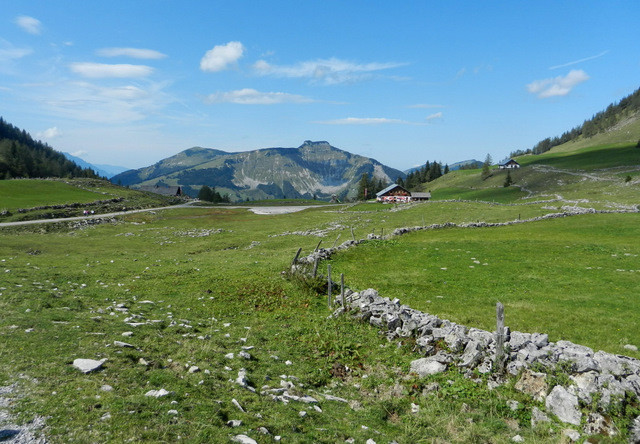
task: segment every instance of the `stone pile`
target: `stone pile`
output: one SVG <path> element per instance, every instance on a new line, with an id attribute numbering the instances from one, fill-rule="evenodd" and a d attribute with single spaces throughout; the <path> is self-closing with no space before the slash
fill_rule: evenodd
<path id="1" fill-rule="evenodd" d="M 602 414 L 614 404 L 625 402 L 625 397 L 632 396 L 640 400 L 640 360 L 601 351 L 595 352 L 590 348 L 566 341 L 550 342 L 546 334 L 511 331 L 505 326 L 504 336 L 505 368 L 508 374 L 519 377 L 514 388 L 529 394 L 538 401 L 545 401 L 547 411 L 555 415 L 563 422 L 578 426 L 585 422 L 583 431 L 588 434 L 604 433 L 611 436 L 616 433 L 611 423 Z M 442 372 L 451 367 L 457 367 L 473 378 L 473 370 L 483 374 L 494 373 L 496 345 L 496 333 L 467 327 L 403 305 L 396 299 L 382 298 L 374 288 L 358 292 L 347 291 L 344 308 L 350 311 L 353 316 L 380 329 L 390 339 L 415 337 L 416 351 L 426 356 L 413 362 L 410 370 L 420 376 Z M 560 385 L 550 386 L 551 376 L 560 372 L 566 375 L 571 383 L 566 387 Z M 583 418 L 582 406 L 591 406 L 592 410 Z M 495 386 L 501 382 L 490 378 L 489 384 Z M 342 306 L 333 315 L 339 315 L 344 312 Z"/>

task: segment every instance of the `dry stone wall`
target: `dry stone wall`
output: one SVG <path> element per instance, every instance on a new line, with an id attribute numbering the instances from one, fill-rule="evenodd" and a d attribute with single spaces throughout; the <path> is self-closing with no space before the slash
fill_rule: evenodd
<path id="1" fill-rule="evenodd" d="M 618 433 L 607 413 L 613 407 L 632 401 L 636 404 L 640 399 L 640 360 L 593 349 L 567 341 L 550 342 L 547 334 L 512 331 L 505 326 L 504 337 L 504 367 L 508 375 L 517 378 L 515 388 L 530 395 L 537 401 L 545 403 L 546 411 L 565 423 L 581 427 L 586 435 L 602 434 L 612 436 Z M 489 375 L 488 386 L 498 386 L 506 381 L 495 366 L 496 346 L 496 333 L 464 326 L 411 308 L 398 300 L 381 297 L 374 288 L 357 292 L 347 289 L 345 293 L 345 306 L 337 309 L 333 315 L 337 317 L 346 313 L 377 328 L 391 340 L 410 337 L 415 339 L 415 351 L 425 356 L 412 362 L 410 371 L 420 377 L 441 372 L 451 368 L 457 368 L 473 379 L 477 373 Z M 497 223 L 435 224 L 430 226 L 398 228 L 387 238 L 415 231 L 456 227 L 494 227 L 581 214 L 610 212 L 591 209 L 580 209 L 553 213 L 530 219 Z M 328 259 L 335 253 L 356 246 L 365 240 L 350 240 L 336 247 L 317 250 L 307 256 L 294 261 L 292 272 L 308 272 L 311 264 Z M 630 430 L 630 442 L 640 442 L 640 416 L 637 416 Z M 545 413 L 534 407 L 532 425 L 549 420 Z M 550 386 L 560 372 L 564 375 L 565 384 Z M 381 239 L 371 233 L 366 239 Z M 637 212 L 637 210 L 613 211 L 615 212 Z"/>

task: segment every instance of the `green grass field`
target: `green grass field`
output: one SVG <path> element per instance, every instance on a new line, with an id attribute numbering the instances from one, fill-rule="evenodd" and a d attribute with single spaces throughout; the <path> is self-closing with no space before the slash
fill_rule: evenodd
<path id="1" fill-rule="evenodd" d="M 633 149 L 614 146 L 541 156 L 512 174 L 524 189 L 503 186 L 505 171 L 495 171 L 492 178 L 481 182 L 478 171 L 457 171 L 427 185 L 436 200 L 413 205 L 362 204 L 318 207 L 292 214 L 256 215 L 247 210 L 218 207 L 180 208 L 122 216 L 118 222 L 74 229 L 62 224 L 0 229 L 0 387 L 18 382 L 23 395 L 12 406 L 19 422 L 29 422 L 37 415 L 46 418 L 48 442 L 228 442 L 235 434 L 247 434 L 261 444 L 281 435 L 283 442 L 367 442 L 509 442 L 517 433 L 528 442 L 563 442 L 561 423 L 533 430 L 530 424 L 532 406 L 544 407 L 508 384 L 491 391 L 454 370 L 421 379 L 409 375 L 409 363 L 417 358 L 411 338 L 389 342 L 374 328 L 346 317 L 330 318 L 325 294 L 285 274 L 298 247 L 307 255 L 320 243 L 325 247 L 372 233 L 389 235 L 397 227 L 524 220 L 578 206 L 612 210 L 638 206 L 638 183 L 624 179 L 639 169 Z M 465 325 L 493 330 L 496 301 L 505 303 L 506 322 L 513 330 L 548 333 L 551 340 L 565 339 L 598 349 L 640 358 L 639 354 L 623 348 L 626 344 L 640 345 L 638 289 L 640 285 L 638 212 L 584 215 L 491 228 L 454 228 L 427 230 L 385 240 L 371 240 L 331 259 L 334 276 L 344 272 L 347 285 L 357 290 L 376 288 L 381 295 Z M 40 184 L 33 180 L 34 202 L 50 204 L 121 196 L 139 207 L 157 202 L 139 193 L 95 181 L 92 187 L 60 187 L 50 199 L 36 192 Z M 640 414 L 637 404 L 629 404 L 624 412 L 610 412 L 621 433 L 613 438 L 598 437 L 599 442 L 625 442 L 629 419 Z M 290 393 L 317 398 L 317 404 L 274 401 L 265 390 L 277 390 L 291 383 Z M 70 365 L 77 358 L 106 359 L 103 371 L 84 375 Z M 622 169 L 582 172 L 586 163 L 600 159 L 600 169 L 628 162 Z M 28 207 L 29 193 L 15 192 L 18 207 Z M 172 394 L 155 399 L 144 393 L 163 388 Z M 252 391 L 236 383 L 242 370 Z M 22 181 L 0 181 L 3 192 Z M 508 399 L 521 402 L 515 411 L 506 406 Z M 229 420 L 242 420 L 240 427 L 227 426 Z M 347 401 L 326 400 L 324 393 Z"/>
<path id="2" fill-rule="evenodd" d="M 22 373 L 38 381 L 24 383 L 30 395 L 16 404 L 24 421 L 36 414 L 46 416 L 50 441 L 159 441 L 224 442 L 236 433 L 246 433 L 262 443 L 272 440 L 256 431 L 261 426 L 291 442 L 334 442 L 346 439 L 411 442 L 430 436 L 451 442 L 506 442 L 516 433 L 533 442 L 558 442 L 558 435 L 530 429 L 528 410 L 512 411 L 505 406 L 508 398 L 531 404 L 526 396 L 507 387 L 491 392 L 454 371 L 421 381 L 405 377 L 410 361 L 417 358 L 409 345 L 399 348 L 370 327 L 344 318 L 327 320 L 326 298 L 282 277 L 298 247 L 309 253 L 321 238 L 288 233 L 325 229 L 324 245 L 350 238 L 351 226 L 358 237 L 402 226 L 479 220 L 504 221 L 547 213 L 540 205 L 505 206 L 458 202 L 432 202 L 403 208 L 365 204 L 345 210 L 320 208 L 278 216 L 259 216 L 242 209 L 196 208 L 129 215 L 122 222 L 83 229 L 3 229 L 0 258 L 3 281 L 0 290 L 0 382 L 10 384 Z M 400 297 L 403 303 L 473 326 L 490 328 L 496 299 L 506 303 L 508 324 L 514 329 L 549 332 L 554 339 L 563 338 L 617 352 L 623 343 L 639 341 L 633 318 L 623 319 L 619 310 L 634 310 L 634 292 L 640 282 L 640 274 L 633 272 L 639 248 L 628 243 L 637 233 L 637 214 L 586 216 L 495 229 L 448 229 L 423 232 L 362 246 L 333 258 L 334 272 L 345 272 L 347 284 L 355 288 L 377 287 L 384 296 Z M 296 376 L 297 394 L 317 397 L 322 414 L 304 403 L 282 404 L 232 383 L 244 367 L 252 387 L 280 387 L 280 375 Z M 103 372 L 83 375 L 69 365 L 76 358 L 107 359 Z M 145 398 L 146 391 L 163 388 L 175 393 L 166 398 Z M 334 365 L 345 365 L 353 370 L 344 377 L 331 376 Z M 351 404 L 321 400 L 324 392 L 350 400 Z M 243 346 L 253 346 L 248 362 L 237 356 Z M 241 427 L 233 430 L 225 425 L 230 418 L 244 421 Z M 435 381 L 442 389 L 424 394 L 422 389 Z M 135 348 L 116 347 L 114 341 L 130 342 Z M 594 330 L 593 319 L 602 321 L 603 331 Z M 411 402 L 420 406 L 420 414 L 411 414 Z M 188 368 L 195 364 L 203 371 L 189 374 Z M 231 399 L 238 400 L 245 414 L 232 405 Z M 148 322 L 133 328 L 124 322 Z"/>
<path id="3" fill-rule="evenodd" d="M 159 207 L 166 206 L 177 203 L 175 199 L 151 193 L 147 193 L 116 186 L 104 180 L 84 179 L 50 179 L 46 180 L 32 179 L 0 180 L 0 212 L 7 212 L 0 216 L 0 222 L 9 222 L 27 220 L 81 216 L 84 210 L 92 210 L 97 214 L 120 211 L 124 208 L 131 209 Z M 39 209 L 34 208 L 45 206 L 63 206 L 77 203 L 84 205 L 75 208 Z M 19 208 L 29 210 L 25 212 L 18 212 Z M 118 202 L 107 202 L 116 198 Z"/>
<path id="4" fill-rule="evenodd" d="M 76 202 L 85 203 L 110 198 L 97 191 L 83 189 L 60 180 L 20 179 L 22 180 L 6 180 L 0 181 L 0 209 L 5 209 L 11 211 L 20 208 L 29 208 L 38 206 L 64 204 Z"/>

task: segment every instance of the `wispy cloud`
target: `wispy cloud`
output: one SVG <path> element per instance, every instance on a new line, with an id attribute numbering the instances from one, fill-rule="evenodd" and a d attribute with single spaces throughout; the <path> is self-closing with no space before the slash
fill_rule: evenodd
<path id="1" fill-rule="evenodd" d="M 97 55 L 104 57 L 117 57 L 121 56 L 139 59 L 161 59 L 167 57 L 167 55 L 155 50 L 139 48 L 126 48 L 113 47 L 109 48 L 103 48 L 96 51 Z"/>
<path id="2" fill-rule="evenodd" d="M 40 139 L 48 140 L 53 139 L 62 135 L 61 131 L 56 127 L 51 127 L 53 128 L 49 128 L 44 131 L 36 133 L 36 137 Z"/>
<path id="3" fill-rule="evenodd" d="M 415 123 L 398 119 L 380 118 L 362 118 L 348 117 L 348 118 L 314 122 L 314 123 L 330 125 L 370 125 L 393 124 L 415 124 Z"/>
<path id="4" fill-rule="evenodd" d="M 57 117 L 65 117 L 84 122 L 94 122 L 102 124 L 127 124 L 144 120 L 157 113 L 174 99 L 164 92 L 165 83 L 157 82 L 149 82 L 144 87 L 128 86 L 106 87 L 89 82 L 69 82 L 57 84 L 55 88 L 48 86 L 34 87 L 32 97 L 46 110 Z"/>
<path id="5" fill-rule="evenodd" d="M 243 55 L 244 51 L 244 47 L 241 42 L 233 41 L 223 45 L 218 45 L 206 52 L 200 62 L 200 70 L 207 72 L 218 72 L 227 69 L 233 64 L 237 62 Z"/>
<path id="6" fill-rule="evenodd" d="M 606 50 L 596 55 L 584 58 L 566 63 L 549 67 L 549 70 L 553 70 L 570 66 L 574 65 L 599 58 L 605 56 L 609 51 L 610 50 Z"/>
<path id="7" fill-rule="evenodd" d="M 42 30 L 42 26 L 41 22 L 37 19 L 29 16 L 20 16 L 15 19 L 15 23 L 22 29 L 26 32 L 33 35 L 39 35 Z"/>
<path id="8" fill-rule="evenodd" d="M 153 68 L 145 65 L 117 64 L 107 64 L 84 62 L 79 62 L 70 64 L 70 69 L 75 73 L 88 78 L 133 78 L 146 77 L 153 73 Z"/>
<path id="9" fill-rule="evenodd" d="M 443 117 L 443 113 L 441 112 L 437 112 L 426 117 L 427 122 L 428 121 L 431 121 L 444 118 Z"/>
<path id="10" fill-rule="evenodd" d="M 536 95 L 540 98 L 546 98 L 558 96 L 565 96 L 570 93 L 573 88 L 579 84 L 584 82 L 590 78 L 583 70 L 572 70 L 565 76 L 560 76 L 553 78 L 538 80 L 526 85 L 527 90 L 531 93 Z"/>
<path id="11" fill-rule="evenodd" d="M 275 65 L 263 60 L 257 61 L 253 66 L 254 71 L 259 75 L 264 76 L 268 76 L 292 78 L 305 78 L 310 80 L 327 84 L 332 84 L 345 83 L 364 80 L 372 77 L 373 73 L 406 65 L 405 63 L 366 63 L 362 64 L 333 58 L 300 62 L 293 65 Z"/>
<path id="12" fill-rule="evenodd" d="M 248 105 L 269 105 L 287 103 L 304 103 L 313 102 L 313 100 L 303 96 L 279 92 L 261 92 L 254 89 L 245 88 L 244 89 L 226 92 L 217 92 L 206 97 L 205 102 L 210 104 L 217 103 L 230 103 Z"/>

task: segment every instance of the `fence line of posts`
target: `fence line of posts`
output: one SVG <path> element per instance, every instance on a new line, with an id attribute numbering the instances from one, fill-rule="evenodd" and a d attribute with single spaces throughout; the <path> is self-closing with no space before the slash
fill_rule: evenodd
<path id="1" fill-rule="evenodd" d="M 494 367 L 497 373 L 503 374 L 505 369 L 505 355 L 504 351 L 505 329 L 504 307 L 501 302 L 497 302 L 496 307 L 496 345 L 494 363 Z M 333 285 L 332 276 L 332 267 L 330 263 L 327 266 L 327 301 L 328 309 L 332 310 L 332 289 Z M 344 273 L 340 273 L 340 303 L 343 312 L 346 311 L 345 300 L 345 292 Z M 291 266 L 292 270 L 297 263 L 302 250 L 300 247 L 296 253 L 292 262 Z M 313 267 L 313 277 L 316 278 L 317 274 L 319 259 L 315 256 Z M 318 251 L 321 241 L 320 240 L 314 251 Z M 339 234 L 334 246 L 340 236 Z M 353 236 L 353 228 L 351 230 Z"/>

